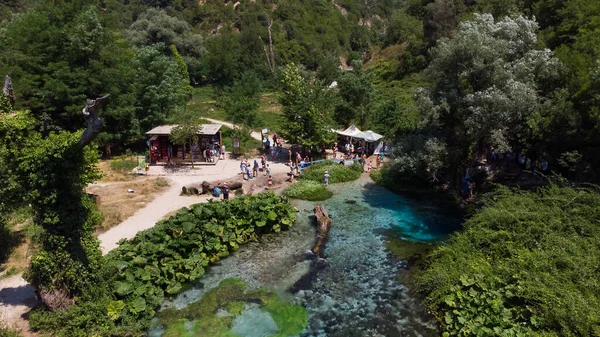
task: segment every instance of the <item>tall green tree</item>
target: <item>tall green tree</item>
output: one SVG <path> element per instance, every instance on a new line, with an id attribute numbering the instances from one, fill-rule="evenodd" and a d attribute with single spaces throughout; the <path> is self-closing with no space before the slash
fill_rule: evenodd
<path id="1" fill-rule="evenodd" d="M 418 102 L 422 115 L 419 129 L 416 133 L 421 137 L 436 139 L 447 147 L 448 155 L 443 161 L 450 178 L 457 178 L 458 172 L 469 166 L 473 153 L 483 145 L 492 145 L 501 151 L 510 148 L 527 148 L 535 136 L 531 129 L 544 113 L 544 103 L 550 100 L 555 90 L 560 87 L 563 67 L 550 50 L 537 48 L 537 23 L 521 17 L 513 20 L 508 18 L 495 22 L 491 14 L 475 15 L 474 20 L 463 23 L 455 36 L 450 39 L 441 39 L 431 53 L 432 59 L 426 73 L 433 86 L 418 92 Z"/>
<path id="2" fill-rule="evenodd" d="M 166 11 L 154 8 L 149 8 L 139 16 L 137 20 L 131 24 L 130 28 L 123 33 L 131 43 L 138 47 L 150 46 L 155 44 L 162 43 L 168 46 L 175 45 L 178 54 L 180 54 L 188 69 L 192 83 L 199 83 L 201 80 L 201 59 L 204 54 L 204 43 L 201 35 L 194 33 L 190 24 L 183 20 L 169 15 Z"/>
<path id="3" fill-rule="evenodd" d="M 191 123 L 186 123 L 184 124 L 180 124 L 174 128 L 173 128 L 169 137 L 170 141 L 174 144 L 178 145 L 182 145 L 185 153 L 186 151 L 186 145 L 190 145 L 191 152 L 191 156 L 190 160 L 193 169 L 194 165 L 194 156 L 192 147 L 195 145 L 198 145 L 199 141 L 198 131 L 200 130 L 201 126 L 197 124 Z"/>
<path id="4" fill-rule="evenodd" d="M 235 81 L 233 86 L 227 89 L 225 94 L 222 99 L 222 104 L 229 119 L 235 124 L 241 125 L 250 128 L 256 127 L 256 121 L 257 113 L 260 97 L 260 81 L 254 72 L 246 71 L 239 79 Z"/>
<path id="5" fill-rule="evenodd" d="M 80 102 L 86 98 L 108 92 L 112 95 L 111 116 L 118 116 L 118 120 L 126 120 L 132 116 L 131 110 L 133 104 L 132 89 L 134 78 L 131 67 L 132 53 L 127 46 L 119 37 L 107 16 L 93 6 L 72 5 L 54 6 L 41 2 L 32 10 L 17 16 L 3 27 L 3 32 L 0 36 L 0 44 L 4 45 L 0 52 L 0 72 L 12 75 L 17 100 L 16 108 L 28 108 L 38 117 L 44 130 L 77 130 L 83 126 L 83 120 L 80 115 Z M 111 122 L 106 124 L 107 132 L 119 134 L 125 131 L 117 124 Z"/>
<path id="6" fill-rule="evenodd" d="M 0 174 L 4 183 L 0 189 L 0 212 L 4 213 L 21 205 L 29 205 L 33 213 L 34 222 L 43 229 L 41 248 L 32 256 L 30 269 L 24 277 L 36 288 L 45 305 L 54 310 L 63 309 L 73 303 L 74 297 L 97 295 L 102 283 L 98 271 L 104 266 L 98 240 L 92 235 L 101 219 L 94 202 L 84 192 L 85 186 L 101 177 L 96 166 L 98 158 L 97 151 L 88 145 L 98 133 L 100 122 L 97 118 L 98 110 L 106 102 L 106 98 L 88 102 L 85 111 L 89 126 L 84 132 L 52 132 L 43 136 L 38 130 L 37 122 L 30 113 L 19 111 L 9 114 L 0 114 L 0 163 L 4 168 Z"/>
<path id="7" fill-rule="evenodd" d="M 178 65 L 172 57 L 165 55 L 164 51 L 165 47 L 162 43 L 151 46 L 144 47 L 139 50 L 135 60 L 136 78 L 137 85 L 136 90 L 136 120 L 141 131 L 144 132 L 155 126 L 166 122 L 170 114 L 178 108 L 184 105 L 188 94 L 188 80 L 181 71 Z"/>
<path id="8" fill-rule="evenodd" d="M 209 81 L 221 85 L 231 85 L 240 74 L 240 60 L 241 48 L 237 35 L 229 32 L 224 32 L 206 40 L 206 47 L 207 53 L 203 61 L 206 76 Z"/>
<path id="9" fill-rule="evenodd" d="M 361 69 L 362 64 L 359 62 L 354 62 L 354 70 L 345 72 L 339 77 L 338 84 L 339 94 L 341 98 L 341 103 L 335 107 L 335 121 L 347 127 L 353 123 L 357 125 L 361 128 L 368 128 L 372 105 L 372 100 L 374 93 L 373 80 L 371 74 Z"/>
<path id="10" fill-rule="evenodd" d="M 280 103 L 283 105 L 283 117 L 285 121 L 282 127 L 282 134 L 289 142 L 307 147 L 311 147 L 331 143 L 335 138 L 335 133 L 331 132 L 334 125 L 332 116 L 333 112 L 334 93 L 321 83 L 323 82 L 315 81 L 311 81 L 301 76 L 299 68 L 296 65 L 292 64 L 283 68 L 282 91 L 279 96 Z"/>

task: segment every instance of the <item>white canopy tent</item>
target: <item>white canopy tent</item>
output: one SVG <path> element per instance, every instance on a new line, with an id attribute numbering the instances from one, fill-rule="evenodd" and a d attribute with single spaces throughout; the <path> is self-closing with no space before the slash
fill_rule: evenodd
<path id="1" fill-rule="evenodd" d="M 354 138 L 363 140 L 367 142 L 376 142 L 383 138 L 383 136 L 374 132 L 370 130 L 368 130 L 360 133 L 354 136 Z"/>
<path id="2" fill-rule="evenodd" d="M 335 131 L 340 135 L 347 136 L 347 137 L 351 137 L 355 138 L 355 135 L 360 134 L 363 132 L 357 128 L 353 123 L 352 125 L 347 128 L 347 129 L 339 131 Z"/>

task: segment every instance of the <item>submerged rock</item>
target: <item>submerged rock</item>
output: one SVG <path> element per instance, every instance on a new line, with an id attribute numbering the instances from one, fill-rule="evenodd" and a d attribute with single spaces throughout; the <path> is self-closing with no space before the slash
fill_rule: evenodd
<path id="1" fill-rule="evenodd" d="M 261 310 L 258 306 L 249 306 L 249 308 L 245 310 L 238 316 L 234 319 L 233 323 L 232 332 L 240 336 L 249 337 L 259 337 L 275 335 L 278 331 L 278 327 L 270 314 Z"/>

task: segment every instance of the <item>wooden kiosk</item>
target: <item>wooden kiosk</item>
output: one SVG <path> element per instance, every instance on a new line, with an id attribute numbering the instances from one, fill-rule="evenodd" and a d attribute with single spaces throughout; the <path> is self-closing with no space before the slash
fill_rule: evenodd
<path id="1" fill-rule="evenodd" d="M 150 151 L 150 162 L 152 165 L 161 164 L 168 164 L 169 161 L 182 163 L 187 159 L 194 158 L 194 164 L 199 164 L 214 165 L 219 159 L 222 142 L 221 124 L 201 124 L 197 133 L 199 140 L 198 144 L 193 144 L 177 145 L 172 143 L 169 137 L 172 130 L 178 125 L 160 125 L 147 132 L 146 135 L 150 137 L 147 143 Z"/>

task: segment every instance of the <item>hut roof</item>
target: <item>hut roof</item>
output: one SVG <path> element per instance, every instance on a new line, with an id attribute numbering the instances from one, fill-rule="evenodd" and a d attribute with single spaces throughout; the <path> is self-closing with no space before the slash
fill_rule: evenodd
<path id="1" fill-rule="evenodd" d="M 147 135 L 170 135 L 172 130 L 179 125 L 174 124 L 172 125 L 161 125 L 154 128 L 145 133 Z M 197 134 L 202 135 L 215 135 L 219 131 L 222 126 L 221 124 L 201 124 Z"/>

